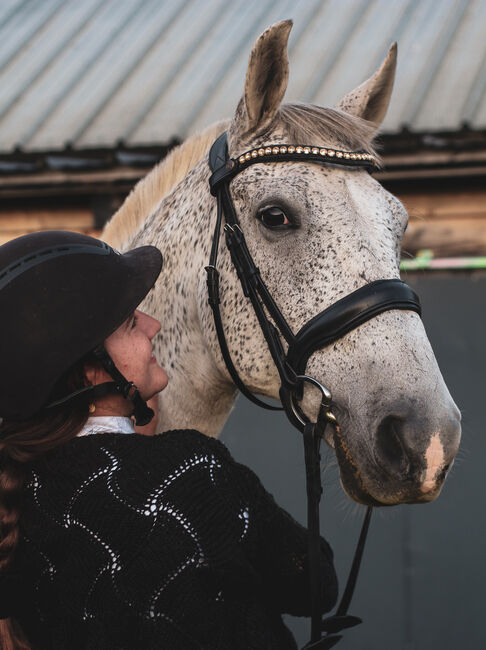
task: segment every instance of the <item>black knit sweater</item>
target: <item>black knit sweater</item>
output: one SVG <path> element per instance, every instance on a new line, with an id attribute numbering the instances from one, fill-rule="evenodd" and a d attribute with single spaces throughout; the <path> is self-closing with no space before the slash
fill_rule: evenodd
<path id="1" fill-rule="evenodd" d="M 280 617 L 283 612 L 299 615 L 310 615 L 306 530 L 275 503 L 253 472 L 233 460 L 224 444 L 195 431 L 180 430 L 153 437 L 108 433 L 74 439 L 35 463 L 22 508 L 21 537 L 14 564 L 18 597 L 14 615 L 37 650 L 198 650 L 284 650 L 297 648 L 294 639 Z M 322 539 L 322 567 L 325 610 L 332 608 L 338 593 L 330 546 Z"/>

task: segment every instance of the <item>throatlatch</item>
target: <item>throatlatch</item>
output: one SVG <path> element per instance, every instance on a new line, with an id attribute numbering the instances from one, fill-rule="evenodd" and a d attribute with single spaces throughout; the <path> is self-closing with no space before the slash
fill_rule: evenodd
<path id="1" fill-rule="evenodd" d="M 209 154 L 209 163 L 212 173 L 209 181 L 211 193 L 217 200 L 217 216 L 209 263 L 206 268 L 209 299 L 222 356 L 233 382 L 246 397 L 261 407 L 273 410 L 284 410 L 291 423 L 303 433 L 305 453 L 308 505 L 309 559 L 311 578 L 311 642 L 304 647 L 315 649 L 331 648 L 341 637 L 337 632 L 360 623 L 361 619 L 346 615 L 353 594 L 372 511 L 371 506 L 367 509 L 349 577 L 342 598 L 335 615 L 323 620 L 320 611 L 320 596 L 322 589 L 319 571 L 319 505 L 321 493 L 319 446 L 327 424 L 336 422 L 331 410 L 332 400 L 330 392 L 315 379 L 304 374 L 309 357 L 382 312 L 393 309 L 410 310 L 421 313 L 419 298 L 410 287 L 397 278 L 379 280 L 363 286 L 322 311 L 305 324 L 297 334 L 293 333 L 261 277 L 247 246 L 230 193 L 229 184 L 235 176 L 252 164 L 294 161 L 361 167 L 371 169 L 377 165 L 372 155 L 364 151 L 352 152 L 305 145 L 283 144 L 268 145 L 251 150 L 235 158 L 229 158 L 227 134 L 223 133 L 214 143 Z M 223 218 L 226 244 L 245 295 L 251 302 L 281 380 L 280 395 L 282 408 L 268 405 L 257 397 L 246 387 L 233 363 L 226 340 L 220 312 L 219 279 L 217 260 Z M 316 423 L 310 422 L 296 402 L 302 398 L 305 383 L 311 383 L 321 391 L 322 399 Z M 289 346 L 285 354 L 284 341 Z"/>

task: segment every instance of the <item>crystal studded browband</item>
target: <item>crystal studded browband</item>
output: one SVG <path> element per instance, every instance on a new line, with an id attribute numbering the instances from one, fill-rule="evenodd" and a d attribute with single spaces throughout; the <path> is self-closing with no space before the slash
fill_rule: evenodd
<path id="1" fill-rule="evenodd" d="M 285 156 L 290 154 L 290 156 L 300 155 L 304 158 L 307 156 L 320 156 L 323 160 L 328 159 L 332 161 L 343 160 L 348 161 L 363 162 L 377 166 L 376 159 L 371 154 L 364 152 L 348 151 L 344 151 L 331 148 L 325 148 L 303 145 L 289 145 L 282 144 L 278 145 L 271 145 L 253 149 L 235 158 L 241 166 L 258 158 L 272 158 L 276 156 Z"/>
<path id="2" fill-rule="evenodd" d="M 229 182 L 242 170 L 255 163 L 267 163 L 293 161 L 319 163 L 367 168 L 370 171 L 379 167 L 377 159 L 371 154 L 364 151 L 347 151 L 326 147 L 318 147 L 310 145 L 274 144 L 261 146 L 250 150 L 234 158 L 230 158 L 228 154 L 226 134 L 222 134 L 213 145 L 209 154 L 210 166 L 214 170 L 209 180 L 211 192 L 216 197 L 219 187 Z"/>

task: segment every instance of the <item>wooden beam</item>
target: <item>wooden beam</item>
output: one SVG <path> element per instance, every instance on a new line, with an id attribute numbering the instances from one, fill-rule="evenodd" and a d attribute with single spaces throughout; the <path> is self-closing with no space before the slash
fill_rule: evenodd
<path id="1" fill-rule="evenodd" d="M 403 250 L 413 255 L 424 249 L 431 249 L 435 257 L 451 256 L 480 255 L 486 255 L 486 191 L 482 190 L 452 192 L 446 191 L 404 193 L 399 196 L 410 214 L 409 226 L 404 238 Z"/>
<path id="2" fill-rule="evenodd" d="M 48 229 L 64 229 L 81 230 L 92 229 L 94 224 L 92 210 L 71 208 L 69 209 L 59 209 L 53 208 L 40 210 L 32 209 L 24 209 L 0 210 L 0 232 L 6 233 L 20 231 L 29 232 Z"/>
<path id="3" fill-rule="evenodd" d="M 402 201 L 407 209 L 411 218 L 431 219 L 471 217 L 486 218 L 486 191 L 467 191 L 451 192 L 446 191 L 442 192 L 419 192 L 412 194 L 403 194 L 399 197 Z"/>
<path id="4" fill-rule="evenodd" d="M 446 187 L 443 192 L 405 191 L 399 195 L 410 215 L 409 227 L 404 237 L 403 250 L 412 255 L 423 249 L 431 249 L 435 257 L 448 256 L 486 255 L 486 190 L 478 189 L 467 191 L 447 191 Z M 0 244 L 22 234 L 47 229 L 65 229 L 99 235 L 100 231 L 96 229 L 93 213 L 88 207 L 79 208 L 74 202 L 73 206 L 60 207 L 52 206 L 0 209 Z"/>
<path id="5" fill-rule="evenodd" d="M 20 209 L 0 210 L 0 245 L 16 237 L 32 232 L 44 230 L 72 230 L 88 234 L 99 233 L 95 228 L 94 218 L 91 210 L 79 208 L 54 208 L 47 209 Z"/>
<path id="6" fill-rule="evenodd" d="M 421 250 L 431 249 L 435 257 L 474 256 L 486 255 L 486 219 L 464 219 L 460 218 L 432 221 L 424 221 L 414 220 L 410 221 L 402 246 L 402 250 L 414 256 Z"/>

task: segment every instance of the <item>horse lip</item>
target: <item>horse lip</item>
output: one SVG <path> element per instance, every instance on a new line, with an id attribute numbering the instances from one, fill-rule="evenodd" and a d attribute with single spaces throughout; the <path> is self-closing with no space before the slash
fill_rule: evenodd
<path id="1" fill-rule="evenodd" d="M 435 488 L 425 493 L 421 491 L 420 486 L 407 484 L 407 480 L 403 485 L 397 485 L 389 497 L 378 496 L 365 484 L 358 465 L 352 456 L 338 425 L 333 432 L 335 450 L 338 462 L 342 487 L 349 497 L 362 505 L 378 507 L 392 506 L 406 503 L 413 504 L 428 503 L 436 498 L 442 489 L 443 481 L 438 483 Z"/>
<path id="2" fill-rule="evenodd" d="M 361 503 L 368 505 L 376 505 L 367 501 L 370 499 L 374 500 L 364 486 L 362 478 L 357 464 L 354 460 L 348 447 L 344 440 L 340 427 L 338 425 L 333 428 L 333 435 L 334 447 L 339 466 L 342 485 L 347 494 L 353 499 Z"/>

